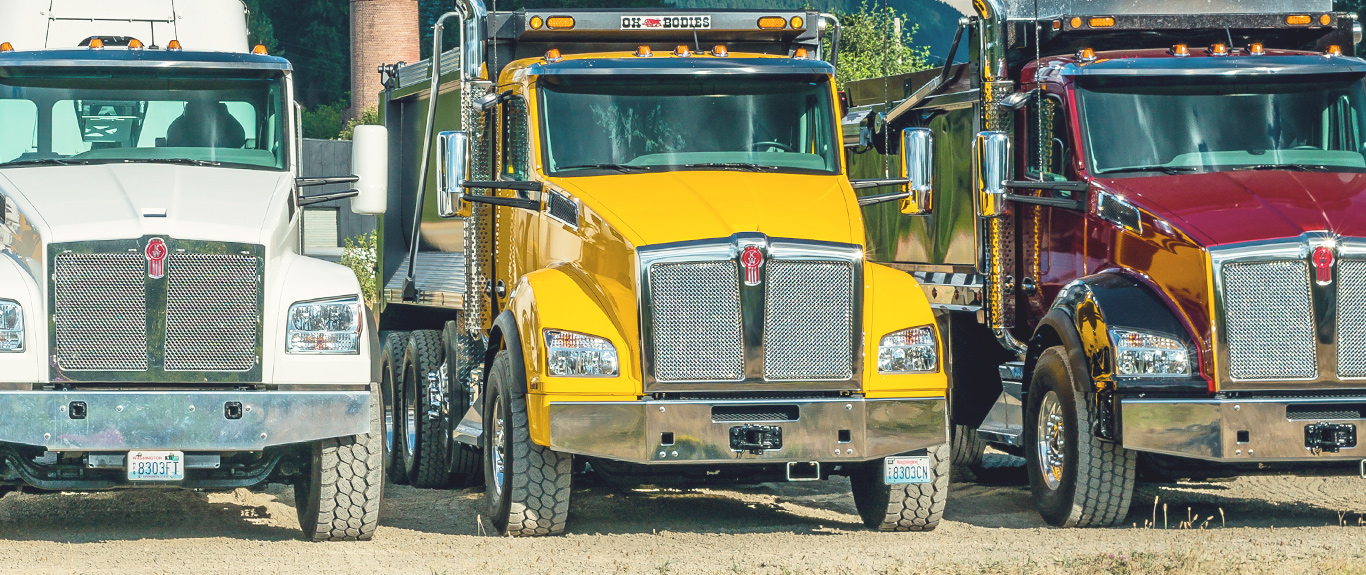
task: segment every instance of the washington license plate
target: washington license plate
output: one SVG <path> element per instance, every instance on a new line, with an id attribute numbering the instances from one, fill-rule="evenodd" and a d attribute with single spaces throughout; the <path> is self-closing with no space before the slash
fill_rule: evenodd
<path id="1" fill-rule="evenodd" d="M 929 457 L 887 457 L 884 465 L 885 475 L 885 483 L 890 485 L 895 484 L 922 484 L 931 482 L 931 466 Z"/>
<path id="2" fill-rule="evenodd" d="M 127 477 L 129 481 L 180 481 L 184 479 L 184 454 L 179 451 L 134 451 L 128 453 L 127 464 Z"/>

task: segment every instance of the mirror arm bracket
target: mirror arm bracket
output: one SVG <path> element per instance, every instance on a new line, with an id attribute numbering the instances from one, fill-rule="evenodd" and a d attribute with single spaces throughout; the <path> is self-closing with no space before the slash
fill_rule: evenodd
<path id="1" fill-rule="evenodd" d="M 909 192 L 896 193 L 862 197 L 858 198 L 858 204 L 862 207 L 866 207 L 883 203 L 902 200 L 909 198 L 913 195 Z"/>
<path id="2" fill-rule="evenodd" d="M 537 200 L 518 198 L 508 198 L 493 196 L 472 196 L 468 195 L 464 197 L 464 201 L 475 203 L 479 203 L 497 206 L 502 206 L 525 209 L 531 211 L 539 212 L 541 209 L 541 202 Z"/>
<path id="3" fill-rule="evenodd" d="M 1067 181 L 1061 182 L 1025 181 L 1009 181 L 1005 183 L 1005 187 L 1009 189 L 1020 189 L 1033 190 L 1037 189 L 1058 191 L 1081 192 L 1089 191 L 1090 185 L 1086 182 Z"/>
<path id="4" fill-rule="evenodd" d="M 505 189 L 523 191 L 541 192 L 544 191 L 544 183 L 537 181 L 479 181 L 467 180 L 460 183 L 463 188 L 488 189 Z"/>
<path id="5" fill-rule="evenodd" d="M 1085 211 L 1086 207 L 1086 203 L 1082 201 L 1057 198 L 1050 198 L 1038 197 L 1015 194 L 1005 194 L 1004 198 L 1008 201 L 1019 203 L 1060 208 L 1081 212 Z"/>
<path id="6" fill-rule="evenodd" d="M 353 189 L 344 191 L 306 196 L 299 196 L 298 201 L 299 207 L 305 207 L 321 203 L 355 197 L 359 195 L 360 191 L 356 189 Z"/>
<path id="7" fill-rule="evenodd" d="M 857 190 L 874 188 L 886 186 L 903 186 L 911 183 L 909 179 L 865 179 L 861 180 L 849 180 L 853 189 Z"/>
<path id="8" fill-rule="evenodd" d="M 357 176 L 350 176 L 324 177 L 301 177 L 295 178 L 295 185 L 299 187 L 306 187 L 339 184 L 349 184 L 358 182 L 361 179 Z"/>

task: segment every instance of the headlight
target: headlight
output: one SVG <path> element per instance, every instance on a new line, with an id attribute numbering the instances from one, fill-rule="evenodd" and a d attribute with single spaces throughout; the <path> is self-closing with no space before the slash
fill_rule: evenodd
<path id="1" fill-rule="evenodd" d="M 24 348 L 24 335 L 23 314 L 21 306 L 16 302 L 8 300 L 0 300 L 0 352 L 22 352 Z"/>
<path id="2" fill-rule="evenodd" d="M 878 352 L 878 372 L 883 373 L 924 373 L 938 371 L 937 343 L 934 329 L 930 326 L 922 326 L 888 334 L 881 339 Z"/>
<path id="3" fill-rule="evenodd" d="M 1176 339 L 1145 332 L 1123 329 L 1112 329 L 1110 333 L 1115 347 L 1117 376 L 1128 376 L 1187 377 L 1191 375 L 1190 355 L 1185 345 Z"/>
<path id="4" fill-rule="evenodd" d="M 361 307 L 356 297 L 343 298 L 295 303 L 289 308 L 286 341 L 286 352 L 296 354 L 359 354 L 358 345 L 361 328 Z"/>
<path id="5" fill-rule="evenodd" d="M 544 333 L 548 352 L 547 367 L 549 375 L 561 377 L 608 377 L 617 376 L 619 372 L 618 356 L 614 347 L 607 339 L 566 331 L 546 329 Z"/>

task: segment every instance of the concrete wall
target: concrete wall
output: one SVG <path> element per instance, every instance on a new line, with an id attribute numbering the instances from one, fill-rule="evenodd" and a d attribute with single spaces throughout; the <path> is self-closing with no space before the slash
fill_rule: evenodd
<path id="1" fill-rule="evenodd" d="M 350 199 L 345 199 L 306 207 L 304 232 L 305 254 L 331 258 L 339 257 L 345 238 L 359 236 L 376 229 L 376 217 L 357 215 L 350 211 Z M 301 170 L 304 177 L 343 176 L 350 175 L 351 141 L 304 139 Z M 307 188 L 302 193 L 309 195 L 348 190 L 349 185 L 331 185 Z M 328 217 L 335 217 L 335 232 L 330 228 Z"/>

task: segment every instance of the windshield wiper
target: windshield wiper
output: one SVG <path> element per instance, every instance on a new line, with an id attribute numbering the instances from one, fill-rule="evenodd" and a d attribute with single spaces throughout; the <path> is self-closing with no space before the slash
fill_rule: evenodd
<path id="1" fill-rule="evenodd" d="M 1099 172 L 1100 175 L 1152 171 L 1160 172 L 1171 175 L 1194 173 L 1201 171 L 1204 168 L 1187 166 L 1168 166 L 1154 165 L 1152 166 L 1137 166 L 1104 170 Z"/>
<path id="2" fill-rule="evenodd" d="M 695 163 L 681 165 L 685 168 L 701 168 L 730 169 L 748 171 L 764 172 L 777 170 L 777 167 L 750 163 L 724 162 L 715 162 L 711 163 Z"/>
<path id="3" fill-rule="evenodd" d="M 19 160 L 0 164 L 0 167 L 40 166 L 41 165 L 85 165 L 90 162 L 82 160 L 74 160 L 55 158 L 45 158 L 43 159 L 37 159 Z"/>
<path id="4" fill-rule="evenodd" d="M 221 162 L 217 162 L 184 158 L 166 158 L 164 159 L 121 159 L 122 163 L 158 163 L 213 167 L 222 166 Z"/>
<path id="5" fill-rule="evenodd" d="M 1318 172 L 1331 171 L 1331 167 L 1323 165 L 1301 164 L 1259 164 L 1255 165 L 1235 166 L 1230 170 L 1239 171 L 1265 171 L 1280 170 L 1291 171 Z"/>
<path id="6" fill-rule="evenodd" d="M 593 169 L 614 170 L 623 173 L 630 173 L 644 171 L 649 171 L 648 167 L 614 163 L 596 163 L 592 164 L 588 164 L 564 166 L 559 166 L 556 171 L 580 169 Z"/>

